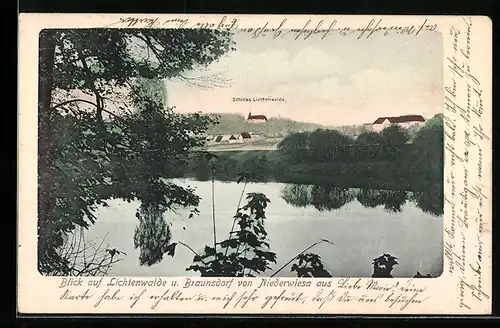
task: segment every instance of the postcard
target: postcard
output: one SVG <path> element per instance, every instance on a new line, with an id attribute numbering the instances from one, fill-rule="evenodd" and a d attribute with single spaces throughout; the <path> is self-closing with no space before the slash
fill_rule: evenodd
<path id="1" fill-rule="evenodd" d="M 22 314 L 388 314 L 489 314 L 491 310 L 492 274 L 492 21 L 486 16 L 373 16 L 365 15 L 21 14 L 19 18 L 18 311 Z"/>

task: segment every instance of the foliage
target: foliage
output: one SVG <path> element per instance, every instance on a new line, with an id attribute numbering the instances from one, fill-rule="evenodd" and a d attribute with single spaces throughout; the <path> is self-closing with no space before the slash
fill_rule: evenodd
<path id="1" fill-rule="evenodd" d="M 247 193 L 247 204 L 240 208 L 241 197 L 233 222 L 233 226 L 229 234 L 229 238 L 221 242 L 214 241 L 214 247 L 206 245 L 201 255 L 194 251 L 189 245 L 179 242 L 169 244 L 161 254 L 165 253 L 174 257 L 176 244 L 180 244 L 187 247 L 194 253 L 193 264 L 185 270 L 190 271 L 198 271 L 204 277 L 222 276 L 251 277 L 261 274 L 271 269 L 271 264 L 276 262 L 277 255 L 271 251 L 264 222 L 266 218 L 265 209 L 270 201 L 263 193 Z M 321 239 L 298 254 L 278 270 L 274 272 L 272 276 L 276 275 L 293 261 L 298 260 L 298 264 L 292 264 L 292 272 L 296 270 L 299 276 L 310 275 L 321 277 L 328 277 L 332 276 L 324 269 L 320 256 L 311 253 L 303 254 L 318 244 L 325 242 L 333 245 L 333 243 L 325 239 Z M 242 195 L 248 182 L 257 180 L 256 174 L 242 172 L 238 182 L 245 182 L 242 191 Z M 236 224 L 238 229 L 234 229 Z"/>
<path id="2" fill-rule="evenodd" d="M 217 77 L 198 79 L 189 75 L 191 70 L 211 64 L 233 48 L 230 34 L 221 30 L 145 29 L 77 29 L 73 30 L 45 30 L 40 34 L 39 129 L 39 178 L 38 263 L 42 274 L 79 275 L 105 274 L 122 253 L 118 249 L 97 247 L 89 255 L 87 246 L 67 251 L 64 237 L 86 229 L 97 220 L 93 213 L 100 206 L 106 206 L 109 199 L 139 200 L 141 204 L 137 213 L 138 225 L 134 235 L 134 246 L 140 249 L 140 264 L 152 265 L 162 260 L 163 255 L 174 256 L 177 244 L 190 247 L 180 241 L 173 243 L 169 225 L 164 216 L 165 212 L 180 207 L 195 207 L 190 216 L 196 215 L 199 198 L 190 187 L 184 188 L 165 181 L 169 178 L 181 176 L 191 153 L 200 151 L 205 143 L 205 133 L 217 122 L 211 117 L 198 114 L 178 115 L 166 103 L 163 79 L 177 79 L 198 87 L 221 86 L 225 82 Z M 187 269 L 197 271 L 203 276 L 255 276 L 269 270 L 271 263 L 276 263 L 276 254 L 271 251 L 265 228 L 267 197 L 259 193 L 249 193 L 245 207 L 239 205 L 233 220 L 238 229 L 230 231 L 229 238 L 218 243 L 214 234 L 214 247 L 206 246 L 202 255 L 195 254 L 193 265 Z M 280 150 L 295 149 L 307 153 L 311 160 L 322 163 L 352 157 L 355 140 L 336 130 L 317 129 L 298 138 L 294 137 L 281 144 Z M 301 276 L 329 276 L 318 255 L 303 251 L 291 260 L 299 260 L 291 268 Z M 352 199 L 352 195 L 342 189 L 318 189 L 312 195 L 315 203 L 326 208 L 338 208 Z M 432 123 L 414 140 L 423 158 L 431 158 L 433 152 L 426 153 L 427 138 L 439 132 L 439 125 Z M 269 157 L 263 156 L 247 164 L 247 169 L 262 174 L 268 174 L 261 169 L 269 166 Z M 401 134 L 388 128 L 382 134 L 386 145 L 403 145 Z M 383 270 L 390 275 L 392 268 L 389 255 L 386 265 L 380 258 L 374 264 L 380 274 Z M 211 170 L 213 182 L 215 169 L 212 153 L 199 152 Z M 286 134 L 299 126 L 291 121 L 279 119 L 285 126 L 275 125 Z M 253 175 L 243 175 L 241 181 L 249 182 Z M 313 130 L 317 126 L 301 125 L 306 130 Z"/>
<path id="3" fill-rule="evenodd" d="M 444 161 L 444 132 L 442 115 L 438 114 L 426 122 L 417 133 L 411 146 L 411 151 L 401 158 L 399 168 L 396 169 L 396 174 L 405 178 L 410 183 L 420 183 L 427 190 L 434 190 L 438 185 L 442 189 L 443 183 Z"/>
<path id="4" fill-rule="evenodd" d="M 206 245 L 201 255 L 197 253 L 189 246 L 179 241 L 169 244 L 161 243 L 162 250 L 157 253 L 156 261 L 151 261 L 146 264 L 151 265 L 159 261 L 164 254 L 175 256 L 176 245 L 180 244 L 188 248 L 194 253 L 193 264 L 185 270 L 190 271 L 199 271 L 202 277 L 226 276 L 237 277 L 255 277 L 271 269 L 271 264 L 276 263 L 277 255 L 271 251 L 264 223 L 266 218 L 265 210 L 270 200 L 262 193 L 247 193 L 247 204 L 237 210 L 234 220 L 239 229 L 230 231 L 228 239 L 216 243 L 217 248 Z M 333 245 L 333 243 L 325 239 L 321 239 L 308 247 L 294 257 L 270 276 L 273 277 L 286 267 L 291 264 L 291 272 L 296 272 L 297 277 L 332 277 L 331 273 L 325 269 L 320 256 L 313 253 L 307 253 L 308 250 L 321 243 L 325 242 Z M 373 260 L 373 267 L 374 271 L 372 277 L 377 278 L 392 278 L 392 270 L 398 263 L 397 258 L 389 254 L 385 254 Z M 240 182 L 253 180 L 255 176 L 247 173 L 241 173 Z M 166 232 L 167 237 L 162 240 L 162 236 L 154 238 L 159 241 L 170 240 L 169 232 L 161 229 L 156 230 Z M 429 274 L 423 275 L 419 271 L 413 278 L 431 278 Z"/>
<path id="5" fill-rule="evenodd" d="M 383 139 L 383 144 L 387 150 L 385 151 L 385 155 L 389 158 L 399 157 L 403 152 L 405 146 L 409 140 L 409 136 L 407 130 L 396 124 L 392 124 L 382 130 L 380 134 Z"/>
<path id="6" fill-rule="evenodd" d="M 373 260 L 373 269 L 374 269 L 372 277 L 375 278 L 394 278 L 391 274 L 392 270 L 393 270 L 394 266 L 399 264 L 396 257 L 389 254 L 383 254 L 383 255 Z M 412 278 L 432 278 L 430 274 L 423 275 L 418 270 L 416 274 Z"/>
<path id="7" fill-rule="evenodd" d="M 424 126 L 426 127 L 441 126 L 443 125 L 443 121 L 444 115 L 441 113 L 437 113 L 439 114 L 434 115 L 431 119 L 427 120 Z"/>
<path id="8" fill-rule="evenodd" d="M 311 253 L 302 254 L 297 257 L 298 263 L 292 265 L 291 270 L 293 273 L 294 271 L 297 273 L 297 277 L 315 277 L 319 278 L 328 277 L 332 277 L 330 273 L 326 270 L 325 270 L 321 261 L 321 257 L 319 255 Z"/>
<path id="9" fill-rule="evenodd" d="M 425 125 L 414 131 L 406 130 L 397 125 L 388 126 L 381 133 L 365 132 L 361 134 L 353 141 L 348 136 L 342 137 L 338 136 L 339 131 L 327 133 L 321 130 L 306 134 L 293 134 L 284 139 L 278 146 L 278 151 L 282 164 L 272 164 L 275 168 L 272 178 L 281 182 L 287 182 L 313 184 L 324 183 L 314 179 L 314 175 L 335 185 L 390 189 L 401 189 L 419 191 L 426 191 L 432 189 L 435 185 L 442 186 L 444 161 L 443 119 L 440 113 L 427 121 Z"/>
<path id="10" fill-rule="evenodd" d="M 422 179 L 443 181 L 442 180 L 444 148 L 444 131 L 443 122 L 439 120 L 439 117 L 436 117 L 431 120 L 423 127 L 418 132 L 413 143 L 414 149 L 412 159 L 413 163 L 412 168 L 412 174 L 418 174 Z"/>
<path id="11" fill-rule="evenodd" d="M 167 182 L 163 179 L 181 175 L 190 150 L 202 147 L 205 131 L 215 120 L 198 114 L 180 116 L 165 106 L 165 98 L 161 96 L 161 79 L 176 78 L 189 83 L 197 83 L 186 74 L 194 68 L 206 66 L 231 49 L 232 42 L 229 33 L 215 30 L 149 29 L 76 29 L 72 30 L 43 30 L 40 35 L 39 132 L 39 213 L 38 228 L 39 244 L 38 251 L 39 271 L 44 274 L 70 274 L 72 264 L 59 250 L 63 244 L 62 236 L 79 227 L 87 228 L 97 220 L 93 213 L 98 206 L 105 206 L 108 199 L 119 198 L 129 201 L 137 199 L 143 203 L 141 210 L 158 215 L 147 219 L 142 215 L 135 241 L 151 247 L 155 243 L 148 239 L 151 224 L 161 225 L 159 212 L 179 206 L 196 206 L 199 200 L 191 188 L 183 188 Z"/>
<path id="12" fill-rule="evenodd" d="M 223 251 L 215 252 L 215 249 L 206 245 L 203 254 L 194 256 L 193 265 L 186 270 L 198 271 L 203 276 L 247 276 L 251 277 L 257 274 L 264 272 L 269 269 L 271 263 L 276 263 L 276 254 L 269 250 L 270 245 L 267 239 L 267 233 L 264 227 L 265 213 L 265 209 L 270 201 L 264 194 L 256 193 L 249 193 L 247 196 L 248 203 L 238 210 L 234 218 L 239 229 L 234 231 L 230 234 L 229 238 L 217 244 L 222 250 L 229 249 L 227 256 Z"/>
<path id="13" fill-rule="evenodd" d="M 396 257 L 389 254 L 383 254 L 373 260 L 373 273 L 372 278 L 393 278 L 391 273 L 395 265 L 399 264 Z M 417 274 L 412 277 L 415 278 L 432 278 L 430 274 L 425 274 L 427 275 L 422 274 L 417 270 Z"/>
<path id="14" fill-rule="evenodd" d="M 190 29 L 76 29 L 72 30 L 43 30 L 40 38 L 50 38 L 56 44 L 53 77 L 55 86 L 67 90 L 90 90 L 97 89 L 100 94 L 107 94 L 117 87 L 125 87 L 131 78 L 143 77 L 148 78 L 176 78 L 185 79 L 182 74 L 195 68 L 200 65 L 208 65 L 230 50 L 232 45 L 227 32 L 220 30 Z"/>
<path id="15" fill-rule="evenodd" d="M 409 138 L 407 133 L 405 129 L 404 129 L 400 126 L 396 124 L 393 124 L 383 129 L 380 134 L 383 139 L 383 142 L 388 145 L 399 146 L 406 144 Z"/>
<path id="16" fill-rule="evenodd" d="M 277 148 L 284 162 L 288 164 L 299 163 L 324 163 L 342 161 L 352 162 L 356 161 L 378 159 L 391 159 L 403 154 L 408 147 L 406 143 L 408 140 L 406 133 L 398 126 L 388 126 L 382 133 L 368 132 L 363 132 L 355 139 L 336 130 L 323 129 L 319 129 L 309 133 L 295 133 L 288 136 L 279 143 Z"/>
<path id="17" fill-rule="evenodd" d="M 347 136 L 336 130 L 318 129 L 313 132 L 309 135 L 308 142 L 308 146 L 310 150 L 312 159 L 321 162 L 327 162 L 335 158 L 344 157 L 345 148 L 338 147 L 353 144 L 353 139 Z"/>
<path id="18" fill-rule="evenodd" d="M 380 145 L 384 143 L 384 139 L 382 135 L 378 133 L 370 131 L 361 134 L 356 138 L 355 143 L 357 145 Z"/>
<path id="19" fill-rule="evenodd" d="M 439 166 L 437 162 L 435 168 L 431 162 L 421 163 L 421 171 L 429 171 L 426 175 L 435 177 L 430 181 L 421 179 L 417 173 L 412 173 L 418 160 L 413 160 L 412 145 L 408 145 L 409 149 L 402 158 L 390 160 L 342 161 L 323 163 L 286 164 L 280 162 L 282 158 L 279 151 L 266 150 L 256 151 L 226 151 L 214 152 L 219 158 L 216 168 L 216 179 L 220 181 L 235 181 L 239 178 L 238 172 L 247 169 L 259 172 L 260 182 L 275 182 L 298 185 L 304 190 L 308 190 L 309 195 L 298 190 L 284 192 L 284 198 L 291 204 L 301 203 L 305 206 L 310 205 L 312 185 L 333 186 L 344 188 L 362 188 L 366 195 L 356 195 L 362 204 L 365 200 L 377 203 L 374 207 L 398 200 L 403 205 L 405 200 L 401 192 L 395 190 L 405 190 L 413 192 L 407 195 L 409 199 L 425 211 L 438 216 L 442 214 L 443 206 L 443 187 L 440 172 L 435 172 Z M 185 176 L 207 181 L 210 176 L 210 169 L 207 164 L 191 161 Z"/>
<path id="20" fill-rule="evenodd" d="M 373 267 L 374 271 L 372 277 L 375 278 L 394 278 L 391 274 L 392 271 L 394 266 L 400 264 L 397 262 L 397 258 L 389 254 L 383 254 L 383 255 L 373 260 Z"/>
<path id="21" fill-rule="evenodd" d="M 408 137 L 408 142 L 412 143 L 414 140 L 417 134 L 420 130 L 422 126 L 423 125 L 416 124 L 412 124 L 414 125 L 409 126 L 406 130 Z M 428 124 L 430 120 L 425 123 Z M 433 120 L 432 118 L 431 120 Z"/>
<path id="22" fill-rule="evenodd" d="M 310 133 L 306 132 L 300 132 L 296 133 L 293 133 L 284 138 L 278 145 L 277 147 L 282 154 L 282 156 L 287 163 L 291 163 L 298 162 L 304 157 L 308 157 L 309 151 L 308 146 Z"/>

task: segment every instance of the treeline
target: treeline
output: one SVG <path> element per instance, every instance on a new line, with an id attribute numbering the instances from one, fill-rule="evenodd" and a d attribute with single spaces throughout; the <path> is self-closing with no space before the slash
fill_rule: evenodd
<path id="1" fill-rule="evenodd" d="M 409 132 L 397 125 L 389 126 L 379 133 L 373 132 L 364 132 L 356 138 L 349 137 L 336 130 L 318 129 L 312 132 L 294 133 L 283 139 L 278 146 L 278 151 L 283 163 L 290 165 L 315 165 L 329 163 L 344 163 L 352 165 L 356 163 L 366 163 L 367 167 L 373 164 L 384 162 L 396 168 L 391 172 L 392 178 L 398 177 L 402 179 L 418 180 L 419 184 L 429 182 L 441 184 L 442 180 L 444 144 L 443 140 L 443 116 L 439 114 L 427 121 L 424 126 L 417 131 L 411 142 Z M 366 179 L 371 178 L 368 173 Z"/>
<path id="2" fill-rule="evenodd" d="M 421 148 L 427 146 L 421 144 L 431 137 L 443 132 L 443 126 L 442 115 L 438 114 L 426 123 L 424 127 L 416 132 L 404 129 L 397 125 L 389 126 L 379 133 L 368 131 L 363 132 L 355 138 L 338 130 L 324 129 L 317 129 L 311 132 L 299 132 L 289 135 L 279 143 L 278 148 L 283 159 L 288 163 L 329 162 L 339 160 L 390 159 L 401 155 L 414 145 Z M 442 143 L 431 143 L 440 149 L 432 149 L 437 153 L 442 152 Z"/>

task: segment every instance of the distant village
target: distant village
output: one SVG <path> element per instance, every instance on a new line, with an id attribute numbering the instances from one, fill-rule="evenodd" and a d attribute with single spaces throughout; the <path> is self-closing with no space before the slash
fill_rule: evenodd
<path id="1" fill-rule="evenodd" d="M 210 135 L 207 137 L 207 141 L 212 144 L 230 143 L 241 143 L 250 142 L 261 141 L 266 139 L 266 137 L 260 134 L 255 134 L 247 132 L 240 132 L 242 133 L 234 134 L 214 135 Z"/>
<path id="2" fill-rule="evenodd" d="M 207 142 L 212 145 L 217 144 L 222 144 L 226 143 L 230 144 L 235 143 L 246 143 L 265 140 L 266 138 L 263 134 L 257 134 L 244 131 L 234 134 L 207 135 Z M 267 122 L 268 118 L 264 115 L 252 115 L 252 113 L 249 113 L 246 120 L 247 123 L 253 123 L 258 124 Z"/>
<path id="3" fill-rule="evenodd" d="M 401 116 L 380 117 L 371 123 L 366 123 L 362 125 L 364 130 L 376 132 L 380 132 L 389 125 L 396 124 L 406 129 L 412 126 L 419 126 L 425 123 L 425 118 L 420 115 L 405 115 Z M 227 134 L 208 135 L 206 140 L 207 140 L 208 145 L 233 144 L 240 144 L 257 142 L 267 140 L 266 136 L 262 134 L 245 131 L 242 131 L 237 133 Z M 259 124 L 265 124 L 269 119 L 264 115 L 253 115 L 249 113 L 246 119 L 246 123 Z"/>

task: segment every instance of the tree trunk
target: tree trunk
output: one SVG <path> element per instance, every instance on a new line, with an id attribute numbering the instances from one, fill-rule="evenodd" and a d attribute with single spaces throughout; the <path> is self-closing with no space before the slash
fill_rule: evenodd
<path id="1" fill-rule="evenodd" d="M 39 56 L 38 121 L 38 229 L 39 241 L 38 245 L 39 265 L 47 250 L 47 241 L 50 230 L 48 226 L 54 207 L 55 200 L 51 191 L 52 177 L 51 170 L 50 149 L 52 134 L 51 135 L 50 116 L 51 97 L 53 84 L 53 73 L 55 46 L 55 42 L 54 33 L 49 30 L 45 30 L 40 33 L 39 46 Z"/>

